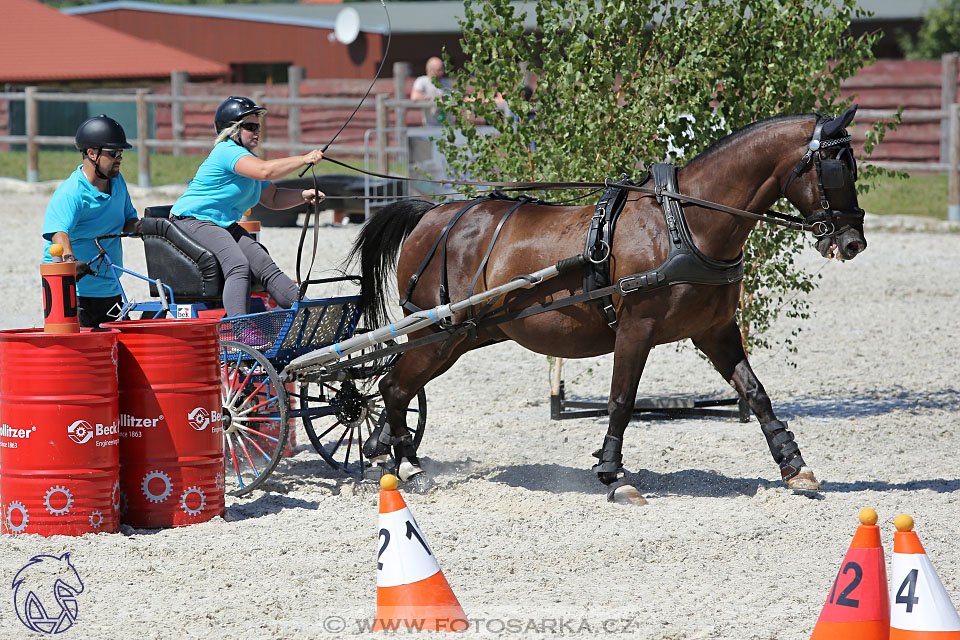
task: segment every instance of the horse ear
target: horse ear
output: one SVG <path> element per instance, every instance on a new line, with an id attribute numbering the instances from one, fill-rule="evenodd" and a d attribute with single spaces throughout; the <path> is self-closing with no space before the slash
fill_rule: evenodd
<path id="1" fill-rule="evenodd" d="M 844 114 L 835 118 L 828 122 L 823 126 L 822 133 L 824 137 L 832 137 L 838 132 L 846 128 L 854 119 L 859 104 L 854 104 L 848 108 Z"/>

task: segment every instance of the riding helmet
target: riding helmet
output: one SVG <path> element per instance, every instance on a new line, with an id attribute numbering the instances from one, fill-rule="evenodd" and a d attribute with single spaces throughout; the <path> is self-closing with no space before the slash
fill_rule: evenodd
<path id="1" fill-rule="evenodd" d="M 266 108 L 259 106 L 253 101 L 246 97 L 231 96 L 224 100 L 218 108 L 215 115 L 215 127 L 218 134 L 226 128 L 250 115 L 254 114 L 259 116 L 267 112 Z"/>
<path id="2" fill-rule="evenodd" d="M 127 142 L 122 126 L 115 120 L 102 114 L 88 119 L 81 124 L 76 133 L 75 142 L 78 149 L 83 151 L 89 148 L 128 149 L 133 146 Z"/>

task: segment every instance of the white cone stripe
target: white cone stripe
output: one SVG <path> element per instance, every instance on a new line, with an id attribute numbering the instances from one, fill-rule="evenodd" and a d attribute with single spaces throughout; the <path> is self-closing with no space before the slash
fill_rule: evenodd
<path id="1" fill-rule="evenodd" d="M 892 574 L 890 583 L 891 627 L 902 630 L 931 632 L 960 631 L 960 617 L 926 554 L 908 554 L 894 553 L 892 561 Z M 915 577 L 915 583 L 911 594 L 912 570 L 918 571 Z"/>
<path id="2" fill-rule="evenodd" d="M 406 508 L 379 516 L 377 587 L 389 587 L 410 584 L 423 580 L 439 572 L 440 568 L 427 543 L 426 539 L 409 510 Z"/>

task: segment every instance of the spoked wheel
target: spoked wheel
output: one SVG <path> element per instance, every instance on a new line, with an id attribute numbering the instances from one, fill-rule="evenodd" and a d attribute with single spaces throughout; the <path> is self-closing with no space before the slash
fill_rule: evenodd
<path id="1" fill-rule="evenodd" d="M 314 447 L 327 463 L 339 471 L 354 476 L 362 477 L 364 472 L 371 464 L 362 453 L 362 445 L 378 425 L 385 424 L 384 402 L 377 387 L 380 375 L 366 378 L 325 381 L 301 385 L 300 397 L 304 428 Z M 413 438 L 414 444 L 417 448 L 422 440 L 426 419 L 426 395 L 422 388 L 407 409 L 407 430 Z"/>
<path id="2" fill-rule="evenodd" d="M 224 439 L 226 491 L 237 496 L 246 494 L 260 486 L 275 468 L 283 454 L 288 435 L 288 398 L 279 376 L 270 361 L 257 350 L 244 344 L 230 341 L 221 341 L 220 353 L 221 369 L 221 395 L 223 407 L 223 435 Z"/>

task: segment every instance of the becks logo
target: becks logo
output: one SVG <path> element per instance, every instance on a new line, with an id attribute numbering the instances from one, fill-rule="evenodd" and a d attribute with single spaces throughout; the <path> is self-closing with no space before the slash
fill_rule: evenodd
<path id="1" fill-rule="evenodd" d="M 189 412 L 187 416 L 189 425 L 197 431 L 203 431 L 209 426 L 211 422 L 222 422 L 222 414 L 218 411 L 209 411 L 202 407 L 197 407 Z"/>
<path id="2" fill-rule="evenodd" d="M 95 436 L 110 436 L 119 434 L 119 426 L 115 423 L 108 425 L 99 423 L 93 426 L 88 422 L 84 420 L 78 420 L 67 427 L 67 433 L 69 438 L 74 442 L 78 444 L 83 444 L 87 442 Z"/>
<path id="3" fill-rule="evenodd" d="M 94 430 L 90 424 L 84 420 L 78 420 L 67 427 L 67 433 L 69 438 L 77 444 L 83 444 L 90 440 L 94 435 Z"/>

